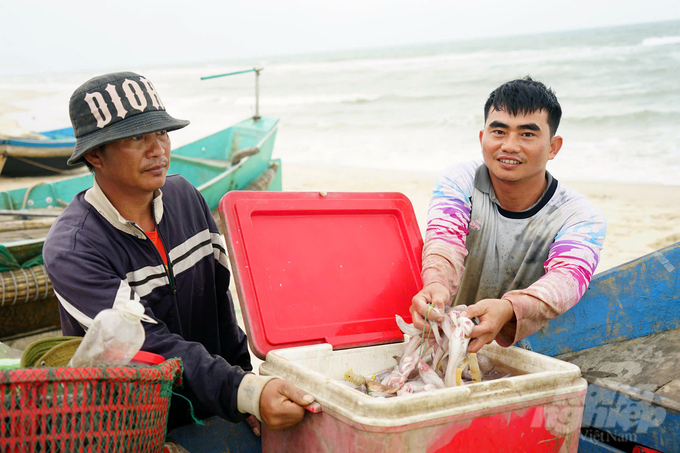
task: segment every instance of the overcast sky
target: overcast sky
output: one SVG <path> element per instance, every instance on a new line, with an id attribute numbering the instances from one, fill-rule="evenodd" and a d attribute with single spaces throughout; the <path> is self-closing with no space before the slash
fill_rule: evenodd
<path id="1" fill-rule="evenodd" d="M 0 0 L 0 74 L 23 74 L 166 65 L 249 57 L 260 57 L 457 40 L 598 27 L 625 24 L 680 19 L 680 0 L 588 0 L 546 1 L 526 0 L 460 1 L 351 0 L 339 1 L 269 0 L 245 1 L 115 0 Z"/>

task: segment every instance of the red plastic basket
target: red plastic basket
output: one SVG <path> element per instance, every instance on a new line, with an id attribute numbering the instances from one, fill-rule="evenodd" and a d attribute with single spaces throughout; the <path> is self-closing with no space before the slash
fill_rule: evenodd
<path id="1" fill-rule="evenodd" d="M 35 452 L 162 452 L 172 388 L 181 379 L 182 367 L 180 359 L 169 359 L 157 366 L 141 367 L 89 367 L 29 368 L 0 371 L 0 452 L 14 453 Z"/>

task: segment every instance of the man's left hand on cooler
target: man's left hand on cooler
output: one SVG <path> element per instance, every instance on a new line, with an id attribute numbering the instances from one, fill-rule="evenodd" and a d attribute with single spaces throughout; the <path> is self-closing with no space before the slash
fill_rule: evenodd
<path id="1" fill-rule="evenodd" d="M 307 406 L 314 401 L 313 397 L 290 382 L 280 379 L 273 379 L 266 384 L 262 391 L 260 399 L 260 414 L 263 421 L 270 429 L 274 430 L 283 429 L 295 425 L 303 419 L 305 413 L 303 406 Z"/>
<path id="2" fill-rule="evenodd" d="M 461 315 L 471 319 L 477 317 L 481 322 L 473 328 L 470 336 L 471 340 L 468 346 L 467 352 L 476 353 L 486 344 L 491 343 L 496 337 L 505 324 L 511 321 L 515 318 L 514 310 L 511 302 L 505 299 L 483 299 L 465 309 Z"/>

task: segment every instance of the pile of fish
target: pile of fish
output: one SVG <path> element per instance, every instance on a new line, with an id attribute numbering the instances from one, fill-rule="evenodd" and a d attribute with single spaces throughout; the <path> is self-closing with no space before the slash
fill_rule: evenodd
<path id="1" fill-rule="evenodd" d="M 407 323 L 397 314 L 396 321 L 402 332 L 411 337 L 401 357 L 395 357 L 398 362 L 396 366 L 379 372 L 369 378 L 353 372 L 351 369 L 344 374 L 344 380 L 354 385 L 361 391 L 375 397 L 389 397 L 462 385 L 470 381 L 480 382 L 485 375 L 494 379 L 505 376 L 496 375 L 491 376 L 494 366 L 487 357 L 481 354 L 467 353 L 470 333 L 474 325 L 472 320 L 459 314 L 467 307 L 460 305 L 452 308 L 448 308 L 441 323 L 430 321 L 431 330 L 426 333 Z M 437 310 L 432 305 L 430 310 Z"/>

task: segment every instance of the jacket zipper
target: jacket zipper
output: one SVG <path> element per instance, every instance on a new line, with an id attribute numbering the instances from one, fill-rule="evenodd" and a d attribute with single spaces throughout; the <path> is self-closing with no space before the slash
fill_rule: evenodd
<path id="1" fill-rule="evenodd" d="M 168 265 L 166 266 L 159 251 L 143 229 L 134 222 L 129 222 L 145 235 L 146 238 L 150 241 L 153 248 L 161 263 L 165 267 L 173 297 L 173 303 L 179 328 L 179 334 L 184 337 L 179 309 L 177 295 L 174 273 L 166 244 L 159 230 L 154 217 L 154 224 L 158 235 L 163 245 Z"/>

